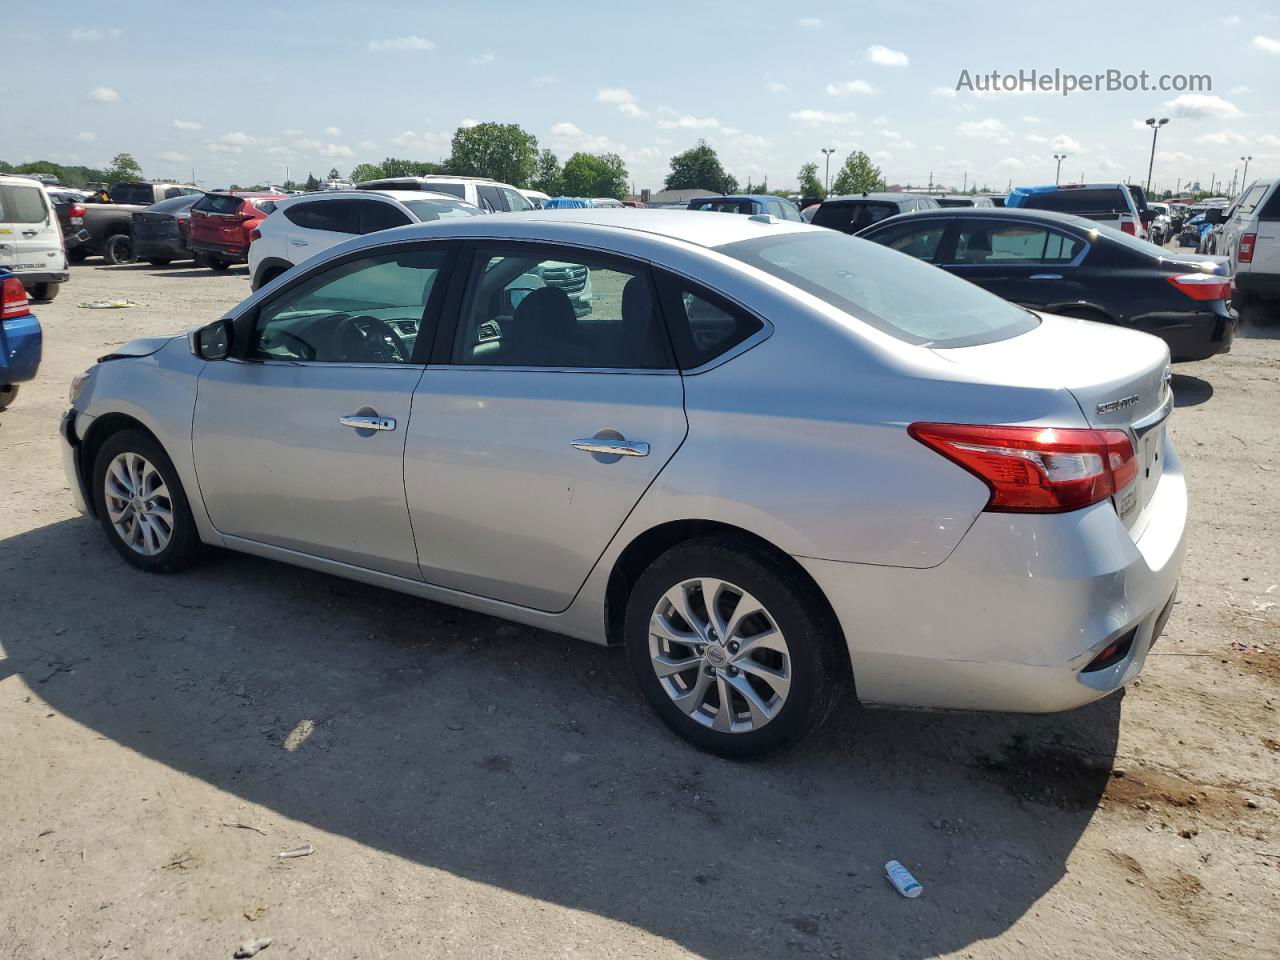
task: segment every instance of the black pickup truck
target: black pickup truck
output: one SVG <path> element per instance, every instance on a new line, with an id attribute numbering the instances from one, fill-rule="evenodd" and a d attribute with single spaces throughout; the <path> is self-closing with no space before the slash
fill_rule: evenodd
<path id="1" fill-rule="evenodd" d="M 161 200 L 188 195 L 201 195 L 204 191 L 192 186 L 165 182 L 118 182 L 108 190 L 109 202 L 95 202 L 86 199 L 83 228 L 89 233 L 88 239 L 67 254 L 71 262 L 80 262 L 90 255 L 101 255 L 110 263 L 116 264 L 132 262 L 131 222 L 133 214 Z"/>

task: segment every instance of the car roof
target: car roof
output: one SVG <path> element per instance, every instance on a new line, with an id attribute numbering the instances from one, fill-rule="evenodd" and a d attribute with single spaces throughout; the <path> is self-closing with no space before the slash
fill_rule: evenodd
<path id="1" fill-rule="evenodd" d="M 1100 183 L 1069 183 L 1052 185 L 1018 186 L 1014 187 L 1011 192 L 1019 192 L 1029 194 L 1041 194 L 1084 189 L 1115 189 L 1128 192 L 1126 185 L 1118 182 L 1104 182 Z"/>
<path id="2" fill-rule="evenodd" d="M 1097 222 L 1083 217 L 1051 211 L 1025 208 L 993 207 L 941 207 L 922 211 L 916 211 L 902 217 L 910 216 L 910 222 L 920 222 L 931 219 L 945 218 L 988 219 L 1034 221 L 1044 221 L 1092 231 L 1099 226 Z M 865 229 L 869 231 L 875 229 L 886 223 L 899 221 L 896 216 L 879 221 Z"/>
<path id="3" fill-rule="evenodd" d="M 709 195 L 692 198 L 689 202 L 698 202 L 710 200 L 727 200 L 731 201 L 744 200 L 756 201 L 775 200 L 782 199 L 772 195 L 765 195 L 736 194 L 732 195 Z"/>
<path id="4" fill-rule="evenodd" d="M 885 202 L 898 203 L 908 200 L 923 199 L 924 195 L 920 194 L 901 192 L 868 192 L 836 196 L 825 198 L 824 203 L 837 203 L 861 201 L 872 202 Z"/>
<path id="5" fill-rule="evenodd" d="M 443 200 L 470 207 L 474 205 L 454 195 L 420 190 L 361 189 L 320 191 L 282 198 L 279 206 L 294 206 L 300 202 L 343 198 L 354 199 L 362 199 L 372 196 L 382 196 L 401 202 L 428 200 Z"/>

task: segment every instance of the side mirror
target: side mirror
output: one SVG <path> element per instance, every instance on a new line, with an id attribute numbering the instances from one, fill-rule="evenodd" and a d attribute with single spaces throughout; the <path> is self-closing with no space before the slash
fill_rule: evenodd
<path id="1" fill-rule="evenodd" d="M 1210 207 L 1205 212 L 1205 222 L 1215 225 L 1219 225 L 1225 222 L 1222 209 L 1218 207 Z"/>
<path id="2" fill-rule="evenodd" d="M 229 320 L 222 319 L 192 331 L 188 336 L 190 349 L 193 355 L 207 361 L 225 360 L 229 356 L 232 340 L 232 326 Z"/>

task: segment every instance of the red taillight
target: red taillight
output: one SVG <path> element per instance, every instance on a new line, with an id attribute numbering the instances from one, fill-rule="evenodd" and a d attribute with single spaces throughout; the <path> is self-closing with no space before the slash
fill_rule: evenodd
<path id="1" fill-rule="evenodd" d="M 1253 256 L 1256 239 L 1256 234 L 1250 233 L 1241 235 L 1238 248 L 1237 261 L 1241 263 L 1251 263 Z"/>
<path id="2" fill-rule="evenodd" d="M 14 319 L 30 315 L 29 304 L 25 289 L 19 278 L 12 276 L 4 279 L 0 287 L 0 320 Z"/>
<path id="3" fill-rule="evenodd" d="M 1121 231 L 1130 235 L 1136 236 L 1136 228 L 1134 223 L 1127 221 L 1122 221 L 1120 224 Z"/>
<path id="4" fill-rule="evenodd" d="M 909 426 L 911 436 L 985 481 L 991 492 L 986 511 L 1050 513 L 1072 511 L 1101 501 L 1123 489 L 1137 477 L 1138 467 L 1129 435 L 1122 430 L 918 423 Z"/>
<path id="5" fill-rule="evenodd" d="M 250 231 L 249 236 L 250 242 L 255 241 L 261 239 L 261 234 L 259 229 L 255 228 Z"/>
<path id="6" fill-rule="evenodd" d="M 1186 274 L 1165 277 L 1170 284 L 1192 299 L 1198 301 L 1230 300 L 1230 279 L 1210 274 Z"/>
<path id="7" fill-rule="evenodd" d="M 72 224 L 82 224 L 86 213 L 86 209 L 83 205 L 77 204 L 73 204 L 68 208 L 69 220 Z"/>

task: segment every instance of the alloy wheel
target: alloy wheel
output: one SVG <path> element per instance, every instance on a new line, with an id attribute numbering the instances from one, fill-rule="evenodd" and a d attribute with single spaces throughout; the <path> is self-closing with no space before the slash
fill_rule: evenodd
<path id="1" fill-rule="evenodd" d="M 108 465 L 104 481 L 105 502 L 110 522 L 122 541 L 138 554 L 154 557 L 168 546 L 174 531 L 173 503 L 164 479 L 155 466 L 139 454 L 124 452 L 112 459 Z"/>
<path id="2" fill-rule="evenodd" d="M 661 686 L 676 706 L 693 720 L 713 730 L 726 733 L 744 733 L 760 729 L 776 717 L 786 701 L 792 683 L 791 655 L 785 638 L 774 617 L 756 598 L 734 584 L 715 578 L 698 578 L 680 582 L 662 594 L 649 620 L 649 659 Z"/>

